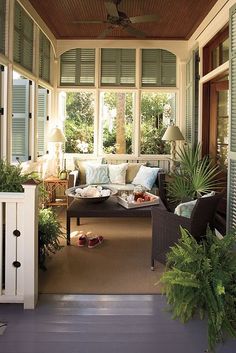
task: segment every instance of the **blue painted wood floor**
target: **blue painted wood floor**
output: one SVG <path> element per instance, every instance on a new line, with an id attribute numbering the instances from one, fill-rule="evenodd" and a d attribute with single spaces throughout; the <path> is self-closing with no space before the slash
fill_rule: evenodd
<path id="1" fill-rule="evenodd" d="M 7 328 L 0 338 L 0 353 L 110 353 L 203 353 L 207 346 L 206 327 L 205 322 L 194 320 L 185 325 L 171 319 L 171 314 L 166 311 L 166 300 L 164 296 L 158 295 L 41 295 L 37 308 L 33 311 L 24 311 L 22 305 L 12 304 L 0 304 L 0 322 L 7 322 Z M 229 340 L 217 348 L 217 353 L 236 353 L 236 340 Z"/>

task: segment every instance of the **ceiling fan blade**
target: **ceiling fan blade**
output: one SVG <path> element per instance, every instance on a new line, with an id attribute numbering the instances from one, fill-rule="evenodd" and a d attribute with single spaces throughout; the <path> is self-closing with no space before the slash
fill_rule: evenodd
<path id="1" fill-rule="evenodd" d="M 116 4 L 113 2 L 106 2 L 104 3 L 107 11 L 110 16 L 119 18 L 119 16 Z"/>
<path id="2" fill-rule="evenodd" d="M 145 38 L 146 36 L 147 35 L 143 32 L 135 28 L 128 25 L 127 25 L 123 27 L 127 32 L 139 38 Z"/>
<path id="3" fill-rule="evenodd" d="M 79 21 L 74 21 L 71 23 L 76 24 L 100 24 L 107 23 L 107 21 L 99 20 L 77 20 Z"/>
<path id="4" fill-rule="evenodd" d="M 143 15 L 145 16 L 141 16 L 131 17 L 129 18 L 132 24 L 133 23 L 141 23 L 150 22 L 154 22 L 159 20 L 159 16 L 157 15 Z"/>
<path id="5" fill-rule="evenodd" d="M 100 39 L 104 39 L 113 29 L 113 27 L 111 26 L 107 28 L 102 32 L 100 34 L 97 38 Z"/>

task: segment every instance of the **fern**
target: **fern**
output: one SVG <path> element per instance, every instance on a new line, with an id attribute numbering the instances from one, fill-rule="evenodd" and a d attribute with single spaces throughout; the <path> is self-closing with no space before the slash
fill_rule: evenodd
<path id="1" fill-rule="evenodd" d="M 0 192 L 23 192 L 23 189 L 22 184 L 26 181 L 32 177 L 32 175 L 30 174 L 22 174 L 20 165 L 12 165 L 8 163 L 3 160 L 0 160 Z"/>
<path id="2" fill-rule="evenodd" d="M 208 346 L 209 350 L 214 351 L 217 343 L 223 341 L 223 337 L 227 334 L 232 337 L 236 337 L 236 255 L 233 249 L 236 239 L 234 234 L 227 235 L 221 240 L 216 237 L 215 234 L 208 229 L 206 237 L 201 243 L 197 243 L 187 230 L 181 228 L 181 237 L 178 243 L 172 247 L 167 256 L 167 270 L 163 275 L 161 279 L 165 286 L 168 304 L 170 304 L 173 315 L 173 318 L 178 318 L 182 322 L 188 322 L 197 312 L 201 319 L 206 318 L 208 327 Z"/>

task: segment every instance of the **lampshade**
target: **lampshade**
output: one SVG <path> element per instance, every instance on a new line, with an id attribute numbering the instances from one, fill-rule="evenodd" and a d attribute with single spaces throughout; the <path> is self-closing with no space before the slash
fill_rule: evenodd
<path id="1" fill-rule="evenodd" d="M 170 125 L 166 130 L 162 138 L 162 140 L 171 141 L 184 140 L 184 138 L 178 126 L 172 125 Z"/>
<path id="2" fill-rule="evenodd" d="M 54 128 L 53 128 L 49 136 L 48 141 L 51 142 L 65 142 L 66 140 L 65 136 L 64 135 L 64 134 L 60 128 L 56 127 Z"/>

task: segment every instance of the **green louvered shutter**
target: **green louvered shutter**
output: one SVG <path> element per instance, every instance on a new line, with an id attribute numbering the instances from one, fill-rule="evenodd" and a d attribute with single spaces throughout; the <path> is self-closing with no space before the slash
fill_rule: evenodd
<path id="1" fill-rule="evenodd" d="M 192 53 L 193 54 L 189 60 L 186 65 L 186 108 L 185 131 L 185 136 L 186 142 L 192 145 L 192 146 L 197 142 L 198 138 L 198 60 L 197 62 L 198 55 L 198 51 Z"/>
<path id="2" fill-rule="evenodd" d="M 176 87 L 176 56 L 172 53 L 166 50 L 160 49 L 142 49 L 142 87 Z"/>
<path id="3" fill-rule="evenodd" d="M 14 61 L 21 65 L 30 71 L 32 71 L 33 57 L 33 22 L 20 5 L 16 1 L 15 3 L 14 29 Z"/>
<path id="4" fill-rule="evenodd" d="M 230 64 L 230 72 L 229 76 L 230 82 L 230 131 L 229 152 L 228 159 L 229 157 L 228 170 L 228 194 L 227 217 L 227 231 L 229 231 L 236 228 L 236 5 L 230 9 L 230 58 L 229 56 Z"/>
<path id="5" fill-rule="evenodd" d="M 20 161 L 24 161 L 28 160 L 29 156 L 28 141 L 29 141 L 28 137 L 28 133 L 29 127 L 28 128 L 29 118 L 29 80 L 22 80 L 18 79 L 13 81 L 13 86 L 12 109 L 12 158 L 14 162 L 17 158 Z"/>
<path id="6" fill-rule="evenodd" d="M 101 86 L 124 86 L 131 87 L 135 86 L 135 72 L 136 68 L 135 61 L 135 49 L 111 49 L 107 48 L 105 49 L 101 49 Z"/>
<path id="7" fill-rule="evenodd" d="M 46 36 L 40 31 L 39 42 L 39 77 L 48 82 L 50 82 L 50 42 Z"/>
<path id="8" fill-rule="evenodd" d="M 61 59 L 60 61 L 61 65 L 60 76 L 60 85 L 65 86 L 94 86 L 95 82 L 95 49 L 77 48 L 78 49 L 73 49 L 66 52 L 61 55 Z"/>
<path id="9" fill-rule="evenodd" d="M 0 52 L 4 54 L 5 52 L 5 32 L 6 8 L 6 0 L 0 0 Z"/>
<path id="10" fill-rule="evenodd" d="M 40 156 L 44 155 L 46 152 L 45 133 L 46 129 L 47 109 L 47 90 L 44 88 L 39 88 L 38 91 L 38 101 L 37 122 L 37 155 Z"/>
<path id="11" fill-rule="evenodd" d="M 193 127 L 194 125 L 193 121 L 194 117 L 193 98 L 194 81 L 193 78 L 193 55 L 187 63 L 186 68 L 186 118 L 185 123 L 186 121 L 185 128 L 185 138 L 187 143 L 192 144 L 193 142 Z"/>

